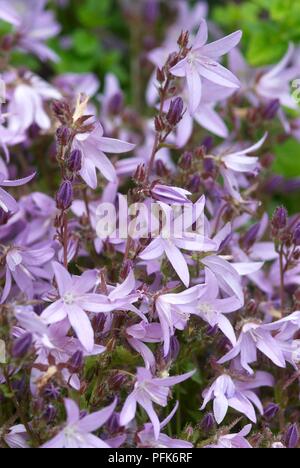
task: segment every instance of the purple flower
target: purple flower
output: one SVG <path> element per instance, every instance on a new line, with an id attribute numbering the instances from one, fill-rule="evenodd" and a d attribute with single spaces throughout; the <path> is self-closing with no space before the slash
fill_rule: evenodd
<path id="1" fill-rule="evenodd" d="M 286 368 L 286 362 L 280 342 L 273 337 L 267 325 L 263 325 L 254 321 L 249 321 L 243 325 L 236 345 L 224 357 L 219 360 L 219 364 L 223 364 L 239 356 L 242 367 L 250 374 L 254 373 L 249 364 L 257 362 L 257 349 L 266 356 L 277 366 L 281 368 Z"/>
<path id="2" fill-rule="evenodd" d="M 13 26 L 18 38 L 18 46 L 22 51 L 32 53 L 36 55 L 42 60 L 49 60 L 58 61 L 58 57 L 50 48 L 45 45 L 45 41 L 57 35 L 60 30 L 60 28 L 51 11 L 45 11 L 47 0 L 11 0 L 8 2 L 5 0 L 0 0 L 0 18 Z"/>
<path id="3" fill-rule="evenodd" d="M 10 100 L 8 107 L 8 129 L 16 134 L 19 134 L 28 130 L 29 127 L 35 124 L 44 131 L 50 129 L 51 125 L 51 120 L 44 108 L 44 101 L 47 101 L 61 98 L 61 94 L 52 86 L 38 76 L 33 74 L 30 72 L 26 72 L 22 80 L 16 86 Z"/>
<path id="4" fill-rule="evenodd" d="M 202 79 L 204 78 L 218 85 L 225 87 L 234 88 L 238 89 L 240 84 L 238 79 L 232 73 L 217 62 L 217 59 L 226 54 L 235 47 L 240 42 L 242 35 L 240 30 L 222 39 L 207 45 L 208 35 L 208 30 L 206 21 L 202 20 L 199 31 L 192 47 L 186 58 L 181 61 L 171 69 L 173 75 L 186 78 L 189 94 L 190 110 L 193 115 L 196 112 L 200 104 L 202 97 Z"/>
<path id="5" fill-rule="evenodd" d="M 156 200 L 158 200 L 168 204 L 181 204 L 190 203 L 187 197 L 191 195 L 190 191 L 176 187 L 171 187 L 160 184 L 156 184 L 151 190 L 151 196 Z"/>
<path id="6" fill-rule="evenodd" d="M 18 211 L 19 209 L 18 203 L 14 200 L 14 198 L 1 188 L 0 189 L 0 208 L 2 208 L 3 209 L 5 213 L 12 212 L 12 213 Z M 32 174 L 32 175 L 25 178 L 13 181 L 9 180 L 6 180 L 5 176 L 2 174 L 0 174 L 0 187 L 15 187 L 22 186 L 26 184 L 32 180 L 34 178 L 36 174 Z"/>
<path id="7" fill-rule="evenodd" d="M 101 302 L 99 303 L 99 294 L 89 293 L 96 287 L 97 276 L 95 271 L 88 271 L 83 273 L 81 277 L 75 276 L 71 276 L 63 266 L 56 262 L 52 264 L 57 283 L 59 295 L 59 299 L 51 305 L 46 308 L 42 315 L 42 319 L 48 324 L 52 324 L 63 321 L 67 316 L 70 323 L 76 333 L 79 340 L 87 351 L 92 351 L 94 344 L 94 332 L 89 318 L 86 312 L 101 313 Z"/>
<path id="8" fill-rule="evenodd" d="M 251 449 L 253 448 L 245 438 L 251 431 L 253 425 L 246 425 L 238 434 L 233 434 L 223 435 L 218 438 L 215 444 L 209 445 L 204 448 L 217 449 Z"/>
<path id="9" fill-rule="evenodd" d="M 4 439 L 6 443 L 10 448 L 19 449 L 26 449 L 30 448 L 28 443 L 29 441 L 28 435 L 24 425 L 23 426 L 22 424 L 11 427 L 9 431 L 4 437 Z"/>
<path id="10" fill-rule="evenodd" d="M 254 407 L 255 405 L 262 416 L 263 414 L 263 407 L 259 399 L 253 389 L 256 389 L 262 386 L 268 386 L 272 387 L 274 384 L 274 379 L 270 374 L 263 372 L 257 372 L 253 378 L 236 380 L 226 374 L 219 376 L 209 388 L 203 392 L 204 402 L 201 408 L 202 411 L 212 399 L 213 400 L 214 414 L 217 423 L 221 424 L 225 417 L 229 407 L 234 409 L 248 417 L 252 422 L 256 423 L 257 420 Z"/>
<path id="11" fill-rule="evenodd" d="M 158 440 L 160 433 L 160 423 L 157 415 L 153 407 L 153 403 L 165 407 L 167 406 L 168 398 L 170 391 L 169 387 L 180 383 L 188 379 L 194 375 L 195 371 L 190 372 L 179 376 L 160 378 L 153 377 L 150 371 L 144 368 L 137 368 L 137 379 L 132 393 L 127 398 L 120 415 L 120 424 L 125 426 L 134 419 L 136 412 L 137 404 L 141 405 L 148 415 L 152 423 L 155 439 Z"/>
<path id="12" fill-rule="evenodd" d="M 80 134 L 76 136 L 73 145 L 73 149 L 77 149 L 81 151 L 82 155 L 82 167 L 80 171 L 80 174 L 83 179 L 91 188 L 96 189 L 97 187 L 97 175 L 96 170 L 99 170 L 106 179 L 111 182 L 116 181 L 116 172 L 114 166 L 104 153 L 106 152 L 116 154 L 125 153 L 131 151 L 136 147 L 133 144 L 120 140 L 109 138 L 103 136 L 104 131 L 99 122 L 91 133 L 87 134 Z"/>
<path id="13" fill-rule="evenodd" d="M 177 448 L 188 449 L 193 448 L 193 444 L 183 440 L 175 439 L 170 437 L 165 434 L 160 433 L 158 438 L 156 438 L 154 432 L 154 428 L 152 424 L 145 424 L 144 429 L 138 433 L 138 447 L 141 448 Z M 170 414 L 160 425 L 160 430 L 167 426 L 173 417 L 177 410 L 179 405 L 178 401 Z"/>
<path id="14" fill-rule="evenodd" d="M 114 412 L 116 405 L 116 400 L 109 406 L 97 412 L 95 412 L 80 419 L 80 411 L 77 405 L 73 400 L 65 399 L 65 407 L 67 414 L 67 423 L 63 430 L 51 440 L 42 446 L 42 448 L 47 449 L 61 448 L 72 449 L 76 448 L 78 449 L 87 448 L 91 449 L 100 448 L 111 448 L 108 444 L 92 434 L 107 422 Z"/>
<path id="15" fill-rule="evenodd" d="M 54 256 L 54 250 L 47 244 L 39 248 L 34 248 L 28 247 L 20 242 L 20 244 L 9 246 L 4 251 L 6 266 L 6 280 L 4 289 L 2 293 L 1 303 L 3 303 L 8 297 L 12 287 L 13 279 L 18 287 L 29 299 L 33 298 L 34 294 L 38 292 L 37 283 L 42 280 L 47 281 L 51 280 L 53 274 L 50 267 L 50 263 Z"/>

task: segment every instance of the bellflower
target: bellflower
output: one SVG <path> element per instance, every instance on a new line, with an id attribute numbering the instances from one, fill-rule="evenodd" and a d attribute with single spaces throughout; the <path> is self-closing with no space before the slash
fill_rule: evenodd
<path id="1" fill-rule="evenodd" d="M 18 134 L 26 131 L 31 125 L 35 124 L 43 130 L 45 131 L 50 129 L 51 125 L 51 120 L 44 108 L 44 101 L 47 101 L 61 98 L 61 94 L 52 86 L 38 76 L 33 74 L 30 72 L 26 72 L 22 80 L 15 88 L 8 105 L 8 128 L 10 131 Z"/>
<path id="2" fill-rule="evenodd" d="M 186 287 L 188 287 L 190 283 L 190 275 L 186 258 L 182 253 L 180 249 L 196 252 L 202 252 L 215 251 L 217 246 L 215 242 L 207 238 L 203 235 L 199 235 L 194 232 L 189 233 L 187 231 L 184 235 L 176 237 L 173 233 L 169 233 L 165 238 L 161 236 L 152 240 L 148 247 L 139 255 L 142 260 L 154 260 L 160 258 L 165 254 L 176 272 Z M 191 218 L 189 227 L 186 223 L 185 229 L 187 229 L 192 226 L 193 223 L 198 220 L 204 210 L 205 202 L 205 197 L 201 197 L 195 205 L 196 211 L 196 220 Z M 170 207 L 162 203 L 159 204 L 172 220 L 173 213 Z"/>
<path id="3" fill-rule="evenodd" d="M 153 425 L 148 423 L 149 424 L 145 424 L 144 429 L 138 433 L 138 447 L 141 448 L 177 448 L 188 449 L 193 448 L 193 444 L 189 442 L 182 440 L 172 438 L 160 432 L 158 439 L 155 438 L 154 429 Z M 160 425 L 160 430 L 167 426 L 172 419 L 176 412 L 179 406 L 178 401 L 170 414 Z"/>
<path id="4" fill-rule="evenodd" d="M 224 374 L 217 378 L 211 386 L 203 392 L 204 401 L 201 410 L 203 410 L 212 399 L 213 401 L 214 415 L 217 423 L 221 424 L 225 417 L 229 407 L 234 409 L 243 414 L 255 424 L 257 420 L 254 407 L 255 405 L 262 416 L 263 414 L 263 407 L 257 395 L 253 390 L 263 386 L 267 386 L 272 387 L 274 384 L 274 379 L 270 374 L 263 372 L 257 372 L 253 378 L 247 379 L 235 380 L 228 375 Z"/>
<path id="5" fill-rule="evenodd" d="M 252 429 L 252 425 L 247 425 L 239 433 L 233 434 L 223 435 L 218 438 L 215 444 L 209 445 L 203 448 L 218 449 L 251 449 L 253 448 L 247 440 L 245 436 L 248 436 Z"/>
<path id="6" fill-rule="evenodd" d="M 277 366 L 281 368 L 286 368 L 286 363 L 285 358 L 279 342 L 272 335 L 267 326 L 249 320 L 248 322 L 243 325 L 236 345 L 224 357 L 219 360 L 219 364 L 223 364 L 239 356 L 240 362 L 242 366 L 249 374 L 255 373 L 249 365 L 250 364 L 257 362 L 257 352 L 258 350 L 267 357 Z"/>
<path id="7" fill-rule="evenodd" d="M 155 439 L 158 440 L 160 433 L 160 423 L 157 415 L 153 407 L 153 402 L 166 408 L 170 391 L 169 387 L 176 385 L 188 379 L 194 375 L 194 371 L 178 376 L 162 378 L 153 377 L 150 371 L 144 368 L 138 368 L 137 371 L 136 381 L 133 392 L 128 396 L 121 412 L 120 417 L 120 424 L 125 426 L 134 419 L 136 411 L 137 404 L 141 405 L 148 415 L 152 423 L 154 432 Z"/>
<path id="8" fill-rule="evenodd" d="M 206 44 L 208 39 L 208 30 L 206 21 L 202 20 L 201 25 L 193 46 L 186 58 L 181 61 L 171 69 L 172 75 L 180 77 L 186 77 L 189 95 L 190 110 L 193 115 L 196 112 L 200 104 L 202 97 L 202 78 L 205 78 L 220 86 L 238 89 L 240 84 L 238 79 L 232 73 L 217 62 L 217 59 L 226 54 L 240 42 L 242 35 L 240 30 L 222 39 L 210 44 Z"/>
<path id="9" fill-rule="evenodd" d="M 0 18 L 12 25 L 18 37 L 18 46 L 22 51 L 32 53 L 37 56 L 43 61 L 48 60 L 58 61 L 58 56 L 44 43 L 49 39 L 56 36 L 60 30 L 60 27 L 56 21 L 51 11 L 45 11 L 47 0 L 11 0 L 8 2 L 5 0 L 0 0 Z"/>
<path id="10" fill-rule="evenodd" d="M 2 174 L 0 174 L 0 207 L 7 213 L 10 212 L 14 212 L 18 211 L 19 207 L 18 203 L 14 199 L 14 198 L 1 188 L 2 187 L 17 187 L 22 186 L 26 184 L 32 180 L 35 176 L 35 174 L 22 179 L 16 180 L 6 180 L 6 177 Z"/>
<path id="11" fill-rule="evenodd" d="M 99 411 L 93 413 L 82 418 L 80 418 L 80 411 L 77 405 L 73 400 L 65 399 L 65 407 L 67 414 L 67 423 L 63 430 L 56 435 L 53 439 L 43 445 L 42 448 L 47 449 L 62 448 L 71 449 L 90 448 L 88 449 L 105 448 L 110 448 L 108 444 L 92 434 L 107 422 L 113 413 L 117 404 L 116 400 L 109 406 Z"/>
<path id="12" fill-rule="evenodd" d="M 104 153 L 110 153 L 117 154 L 129 152 L 135 148 L 135 145 L 120 140 L 109 138 L 103 136 L 104 132 L 103 128 L 99 122 L 92 132 L 87 134 L 78 134 L 75 139 L 73 145 L 73 149 L 77 149 L 81 151 L 83 159 L 82 160 L 82 169 L 80 170 L 80 174 L 83 179 L 91 188 L 96 189 L 97 187 L 97 175 L 96 170 L 99 170 L 106 179 L 111 182 L 116 181 L 116 172 L 114 166 Z"/>
<path id="13" fill-rule="evenodd" d="M 87 351 L 92 351 L 94 344 L 94 332 L 89 318 L 86 312 L 98 313 L 101 312 L 101 304 L 99 307 L 99 295 L 94 293 L 89 292 L 95 288 L 96 282 L 96 271 L 86 271 L 81 277 L 75 276 L 71 276 L 65 268 L 55 261 L 52 266 L 54 271 L 59 293 L 59 299 L 45 309 L 42 315 L 43 320 L 50 325 L 62 321 L 68 317 L 70 323 L 76 333 L 79 340 Z"/>

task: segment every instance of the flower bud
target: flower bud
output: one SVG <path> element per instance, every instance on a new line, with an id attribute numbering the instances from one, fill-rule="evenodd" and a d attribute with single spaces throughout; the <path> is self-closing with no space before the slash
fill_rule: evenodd
<path id="1" fill-rule="evenodd" d="M 57 129 L 56 134 L 57 141 L 60 145 L 65 146 L 69 143 L 71 135 L 71 133 L 70 129 L 66 126 L 61 126 Z"/>
<path id="2" fill-rule="evenodd" d="M 192 166 L 193 158 L 193 154 L 190 152 L 186 151 L 181 157 L 178 164 L 181 169 L 186 170 L 190 170 Z"/>
<path id="3" fill-rule="evenodd" d="M 181 48 L 186 48 L 188 46 L 189 42 L 189 32 L 187 31 L 182 31 L 180 37 L 179 35 L 178 44 Z"/>
<path id="4" fill-rule="evenodd" d="M 156 172 L 159 177 L 164 177 L 168 176 L 169 172 L 169 171 L 166 166 L 162 160 L 157 160 L 156 163 Z"/>
<path id="5" fill-rule="evenodd" d="M 213 428 L 215 424 L 215 420 L 213 414 L 209 413 L 203 418 L 203 419 L 201 423 L 201 427 L 203 430 L 208 432 L 213 429 Z"/>
<path id="6" fill-rule="evenodd" d="M 12 352 L 12 356 L 15 358 L 21 358 L 25 356 L 29 351 L 32 345 L 33 341 L 33 337 L 31 333 L 25 333 L 15 341 L 13 347 Z"/>
<path id="7" fill-rule="evenodd" d="M 76 149 L 71 152 L 67 165 L 70 172 L 76 173 L 80 171 L 82 167 L 82 153 L 80 150 Z"/>
<path id="8" fill-rule="evenodd" d="M 275 118 L 280 108 L 280 102 L 278 99 L 274 99 L 267 104 L 263 110 L 262 115 L 263 118 L 267 120 L 271 120 Z"/>
<path id="9" fill-rule="evenodd" d="M 211 136 L 207 136 L 202 142 L 202 146 L 205 148 L 206 152 L 207 153 L 208 153 L 212 150 L 214 145 L 214 141 L 212 137 Z"/>
<path id="10" fill-rule="evenodd" d="M 293 244 L 296 246 L 300 246 L 300 224 L 298 224 L 295 229 L 294 233 L 293 234 Z"/>
<path id="11" fill-rule="evenodd" d="M 299 432 L 297 424 L 292 424 L 287 430 L 284 438 L 285 440 L 285 445 L 290 449 L 294 449 L 298 447 L 299 441 L 300 435 L 299 437 Z"/>
<path id="12" fill-rule="evenodd" d="M 249 228 L 249 229 L 246 233 L 242 238 L 241 240 L 243 247 L 247 250 L 248 250 L 253 246 L 257 239 L 258 234 L 260 230 L 260 224 L 258 223 Z"/>
<path id="13" fill-rule="evenodd" d="M 72 356 L 69 361 L 70 366 L 76 371 L 81 369 L 83 365 L 84 360 L 83 357 L 83 352 L 79 350 L 78 349 Z"/>
<path id="14" fill-rule="evenodd" d="M 282 229 L 286 228 L 288 220 L 288 214 L 287 210 L 283 207 L 278 207 L 275 211 L 272 221 L 272 227 L 278 230 L 282 230 Z"/>
<path id="15" fill-rule="evenodd" d="M 168 112 L 166 118 L 169 124 L 173 127 L 174 127 L 181 121 L 183 114 L 184 105 L 183 101 L 181 97 L 179 97 L 174 100 L 171 101 L 170 107 Z"/>
<path id="16" fill-rule="evenodd" d="M 73 189 L 72 184 L 70 181 L 64 180 L 66 181 L 63 181 L 56 196 L 56 198 L 57 208 L 64 211 L 70 208 L 71 205 L 73 200 Z"/>
<path id="17" fill-rule="evenodd" d="M 106 424 L 107 430 L 108 430 L 110 434 L 114 434 L 118 432 L 120 429 L 120 416 L 116 413 L 114 412 Z"/>
<path id="18" fill-rule="evenodd" d="M 193 193 L 199 193 L 201 185 L 201 179 L 199 175 L 197 174 L 191 178 L 191 179 L 188 185 L 188 190 L 192 192 Z"/>
<path id="19" fill-rule="evenodd" d="M 158 0 L 146 0 L 144 7 L 143 15 L 146 22 L 150 24 L 154 24 L 156 21 L 158 17 L 159 13 L 159 5 Z"/>
<path id="20" fill-rule="evenodd" d="M 279 411 L 279 406 L 273 403 L 270 403 L 264 410 L 264 417 L 269 421 L 275 418 L 275 417 Z"/>
<path id="21" fill-rule="evenodd" d="M 57 409 L 51 404 L 49 404 L 46 409 L 43 416 L 47 423 L 51 423 L 55 418 L 57 414 Z"/>
<path id="22" fill-rule="evenodd" d="M 123 96 L 121 92 L 117 92 L 116 94 L 112 96 L 108 104 L 108 110 L 110 114 L 115 115 L 119 115 L 122 111 L 124 104 L 124 100 Z"/>
<path id="23" fill-rule="evenodd" d="M 127 376 L 121 373 L 117 373 L 111 377 L 110 378 L 108 383 L 110 388 L 116 391 L 120 389 L 125 383 L 127 380 Z"/>
<path id="24" fill-rule="evenodd" d="M 159 83 L 164 83 L 165 79 L 165 74 L 163 70 L 163 69 L 158 68 L 156 74 L 156 78 Z"/>

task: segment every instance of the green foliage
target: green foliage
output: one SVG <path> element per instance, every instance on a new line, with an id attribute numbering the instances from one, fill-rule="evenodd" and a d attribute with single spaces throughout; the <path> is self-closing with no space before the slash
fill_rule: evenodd
<path id="1" fill-rule="evenodd" d="M 232 1 L 222 6 L 217 6 L 212 14 L 217 23 L 223 27 L 228 31 L 239 28 L 243 30 L 244 35 L 243 42 L 247 58 L 252 66 L 260 66 L 276 62 L 283 55 L 291 41 L 296 43 L 300 43 L 300 2 L 292 0 L 249 0 L 239 4 Z"/>
<path id="2" fill-rule="evenodd" d="M 275 149 L 276 158 L 274 162 L 273 169 L 274 172 L 288 178 L 300 177 L 300 143 L 293 139 L 288 139 L 284 144 L 278 145 Z"/>

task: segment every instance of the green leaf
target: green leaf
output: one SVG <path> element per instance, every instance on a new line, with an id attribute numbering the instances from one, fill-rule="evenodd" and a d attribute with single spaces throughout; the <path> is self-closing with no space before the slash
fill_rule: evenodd
<path id="1" fill-rule="evenodd" d="M 300 143 L 294 139 L 290 139 L 283 144 L 279 146 L 275 147 L 275 151 L 276 157 L 273 167 L 274 172 L 283 176 L 287 178 L 294 178 L 300 176 Z"/>

